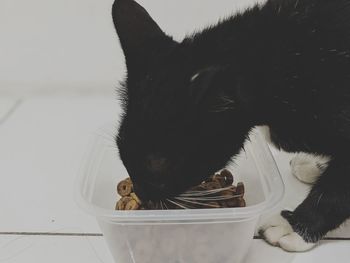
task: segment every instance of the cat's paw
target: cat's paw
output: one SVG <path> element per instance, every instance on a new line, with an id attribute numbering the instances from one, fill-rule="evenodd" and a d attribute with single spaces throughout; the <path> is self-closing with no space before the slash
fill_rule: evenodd
<path id="1" fill-rule="evenodd" d="M 317 179 L 322 173 L 326 167 L 328 162 L 329 162 L 329 158 L 324 156 L 319 156 L 303 153 L 298 153 L 290 162 L 292 174 L 299 180 L 305 183 L 310 184 L 314 183 Z"/>
<path id="2" fill-rule="evenodd" d="M 317 244 L 313 243 L 309 243 L 305 241 L 299 234 L 293 231 L 293 229 L 286 219 L 284 219 L 281 215 L 277 215 L 272 217 L 260 228 L 259 232 L 262 237 L 270 244 L 274 246 L 279 246 L 284 250 L 290 252 L 301 252 L 309 250 L 313 248 Z"/>

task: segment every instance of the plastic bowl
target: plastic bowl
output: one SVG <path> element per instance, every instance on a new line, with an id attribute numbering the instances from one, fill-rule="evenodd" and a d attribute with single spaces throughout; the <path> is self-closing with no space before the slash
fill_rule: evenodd
<path id="1" fill-rule="evenodd" d="M 234 163 L 226 168 L 233 172 L 236 182 L 240 181 L 244 182 L 246 191 L 245 198 L 248 207 L 240 208 L 206 209 L 194 210 L 124 211 L 114 211 L 115 205 L 118 198 L 116 191 L 117 183 L 128 175 L 120 160 L 111 135 L 116 132 L 111 126 L 100 130 L 94 137 L 93 142 L 82 167 L 77 183 L 77 203 L 88 213 L 96 217 L 116 263 L 218 263 L 224 263 L 241 262 L 250 247 L 259 218 L 264 213 L 275 207 L 283 197 L 284 187 L 282 180 L 274 159 L 262 135 L 257 130 L 251 134 L 251 142 L 246 144 L 245 149 L 236 159 Z"/>

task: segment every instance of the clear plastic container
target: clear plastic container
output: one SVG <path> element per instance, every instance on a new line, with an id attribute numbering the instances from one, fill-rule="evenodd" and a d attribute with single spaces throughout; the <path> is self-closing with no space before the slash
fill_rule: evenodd
<path id="1" fill-rule="evenodd" d="M 241 262 L 250 247 L 259 218 L 264 213 L 275 207 L 283 197 L 284 187 L 281 177 L 273 157 L 262 135 L 257 130 L 251 134 L 251 142 L 246 144 L 245 149 L 228 169 L 232 171 L 236 182 L 244 181 L 246 191 L 245 198 L 248 207 L 240 208 L 206 209 L 196 210 L 122 211 L 114 211 L 117 199 L 116 186 L 119 181 L 127 177 L 128 175 L 120 160 L 111 135 L 116 132 L 112 125 L 97 132 L 82 168 L 77 183 L 77 202 L 87 212 L 96 217 L 116 263 L 236 263 Z"/>

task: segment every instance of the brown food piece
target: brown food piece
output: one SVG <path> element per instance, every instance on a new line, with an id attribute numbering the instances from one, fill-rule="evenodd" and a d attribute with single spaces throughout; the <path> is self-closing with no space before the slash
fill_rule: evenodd
<path id="1" fill-rule="evenodd" d="M 243 182 L 242 184 L 241 182 L 237 184 L 236 189 L 236 193 L 237 195 L 241 195 L 243 196 L 245 192 L 245 188 Z"/>
<path id="2" fill-rule="evenodd" d="M 208 204 L 207 202 L 208 208 L 221 208 L 221 206 L 219 202 L 209 202 Z"/>
<path id="3" fill-rule="evenodd" d="M 140 207 L 136 200 L 133 199 L 131 200 L 126 204 L 124 209 L 127 210 L 136 210 Z"/>
<path id="4" fill-rule="evenodd" d="M 233 185 L 231 186 L 227 189 L 220 192 L 220 195 L 223 196 L 231 196 L 236 195 L 237 190 L 235 189 L 237 189 L 235 185 L 234 187 Z"/>
<path id="5" fill-rule="evenodd" d="M 189 209 L 217 208 L 236 207 L 245 207 L 246 205 L 245 201 L 243 198 L 245 191 L 244 183 L 238 183 L 237 186 L 232 185 L 234 180 L 231 172 L 225 169 L 218 173 L 217 173 L 200 184 L 189 189 L 188 193 L 192 191 L 192 195 L 196 196 L 217 197 L 218 201 L 197 201 L 204 204 L 197 204 L 190 202 L 188 203 L 185 201 L 180 202 Z M 116 203 L 116 210 L 148 210 L 171 209 L 181 209 L 182 207 L 168 201 L 164 202 L 161 206 L 160 202 L 150 202 L 142 203 L 141 201 L 133 191 L 133 185 L 131 179 L 127 178 L 119 183 L 117 187 L 118 193 L 123 197 Z M 196 193 L 194 192 L 204 192 L 202 193 Z M 212 190 L 219 190 L 217 191 L 210 191 Z"/>
<path id="6" fill-rule="evenodd" d="M 233 191 L 227 190 L 223 190 L 225 191 L 220 192 L 220 196 L 224 198 L 228 199 L 233 196 L 234 192 L 233 194 Z"/>
<path id="7" fill-rule="evenodd" d="M 211 176 L 207 179 L 200 184 L 203 184 L 208 183 L 213 181 L 213 179 L 215 175 L 214 175 L 212 176 Z"/>
<path id="8" fill-rule="evenodd" d="M 195 186 L 189 189 L 189 191 L 200 191 L 207 190 L 205 188 L 205 184 L 207 183 L 203 182 L 202 184 Z"/>
<path id="9" fill-rule="evenodd" d="M 125 206 L 122 201 L 123 200 L 118 200 L 118 202 L 116 204 L 115 210 L 124 210 Z"/>
<path id="10" fill-rule="evenodd" d="M 233 184 L 234 180 L 232 173 L 229 170 L 225 169 L 221 171 L 220 174 L 221 177 L 225 178 L 225 182 L 227 186 L 228 184 L 228 186 Z"/>
<path id="11" fill-rule="evenodd" d="M 226 202 L 225 202 L 227 206 L 228 207 L 233 208 L 238 206 L 239 204 L 238 198 L 234 198 L 226 200 Z"/>
<path id="12" fill-rule="evenodd" d="M 120 196 L 124 197 L 130 195 L 133 191 L 133 185 L 131 181 L 127 179 L 120 182 L 117 187 L 117 191 Z"/>
<path id="13" fill-rule="evenodd" d="M 122 197 L 117 203 L 116 210 L 125 210 L 126 205 L 132 200 L 134 200 L 130 197 L 129 197 L 125 196 L 127 197 Z"/>
<path id="14" fill-rule="evenodd" d="M 218 174 L 214 175 L 212 178 L 212 182 L 216 182 L 220 184 L 222 188 L 223 187 L 226 187 L 227 185 L 225 178 Z"/>
<path id="15" fill-rule="evenodd" d="M 223 208 L 229 208 L 229 207 L 226 200 L 220 202 L 220 207 Z"/>
<path id="16" fill-rule="evenodd" d="M 206 190 L 213 190 L 222 188 L 221 184 L 218 182 L 212 181 L 214 182 L 211 182 L 203 184 L 203 188 Z"/>
<path id="17" fill-rule="evenodd" d="M 246 204 L 245 200 L 241 197 L 232 197 L 234 198 L 225 201 L 226 206 L 231 208 L 240 207 L 245 207 L 246 205 Z"/>
<path id="18" fill-rule="evenodd" d="M 242 198 L 238 198 L 238 207 L 245 207 L 246 205 L 246 203 L 244 199 Z"/>
<path id="19" fill-rule="evenodd" d="M 133 184 L 132 183 L 131 178 L 130 177 L 126 177 L 128 178 L 124 179 L 125 182 Z"/>
<path id="20" fill-rule="evenodd" d="M 141 200 L 139 199 L 135 193 L 131 193 L 130 196 L 132 198 L 140 205 L 142 204 Z"/>

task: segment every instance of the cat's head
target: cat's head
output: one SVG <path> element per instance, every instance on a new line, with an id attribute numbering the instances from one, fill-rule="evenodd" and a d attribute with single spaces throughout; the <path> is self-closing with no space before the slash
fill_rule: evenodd
<path id="1" fill-rule="evenodd" d="M 231 87 L 237 84 L 232 82 L 232 77 L 227 68 L 219 63 L 208 60 L 195 50 L 189 40 L 179 43 L 165 34 L 145 10 L 133 0 L 117 0 L 113 7 L 113 16 L 116 29 L 125 55 L 127 67 L 127 75 L 122 92 L 122 98 L 124 109 L 124 113 L 118 135 L 116 140 L 121 158 L 136 187 L 136 192 L 142 199 L 159 199 L 177 194 L 201 182 L 216 171 L 224 167 L 229 161 L 241 148 L 246 136 L 248 126 L 237 102 Z"/>

